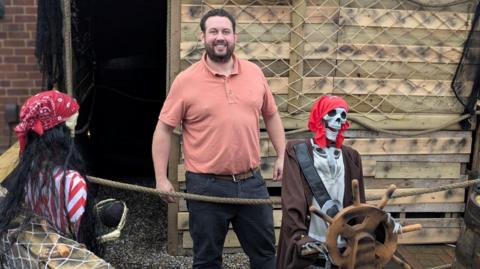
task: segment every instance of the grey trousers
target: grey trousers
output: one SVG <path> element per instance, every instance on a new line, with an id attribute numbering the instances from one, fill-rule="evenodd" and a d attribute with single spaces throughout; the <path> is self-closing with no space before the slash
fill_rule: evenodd
<path id="1" fill-rule="evenodd" d="M 222 268 L 222 252 L 226 235 L 231 224 L 238 238 L 243 249 L 249 258 L 251 269 L 275 269 L 275 238 L 273 222 L 272 205 L 241 205 L 212 203 L 187 200 L 189 215 L 189 227 L 193 242 L 193 268 Z M 218 179 L 211 175 L 186 172 L 186 178 L 187 192 L 204 195 L 213 196 L 244 198 L 270 198 L 264 180 L 258 170 L 253 177 L 239 182 L 233 182 L 232 180 Z"/>

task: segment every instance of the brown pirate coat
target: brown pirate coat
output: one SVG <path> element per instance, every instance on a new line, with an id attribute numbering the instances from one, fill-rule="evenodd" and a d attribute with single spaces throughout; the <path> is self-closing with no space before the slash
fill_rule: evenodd
<path id="1" fill-rule="evenodd" d="M 300 255 L 301 246 L 310 241 L 316 241 L 308 236 L 309 218 L 310 213 L 308 209 L 311 205 L 313 195 L 307 182 L 303 175 L 299 166 L 293 146 L 299 143 L 307 143 L 308 150 L 313 160 L 312 148 L 310 139 L 304 139 L 300 140 L 293 140 L 287 143 L 284 166 L 284 172 L 282 182 L 282 224 L 278 246 L 277 261 L 277 269 L 284 269 L 305 268 L 313 264 L 315 260 L 311 258 L 307 258 Z M 351 183 L 353 179 L 359 179 L 360 195 L 361 202 L 365 202 L 365 197 L 363 177 L 361 158 L 358 152 L 352 148 L 347 146 L 342 146 L 343 161 L 345 166 L 345 191 L 343 205 L 345 207 L 351 205 L 353 202 Z"/>

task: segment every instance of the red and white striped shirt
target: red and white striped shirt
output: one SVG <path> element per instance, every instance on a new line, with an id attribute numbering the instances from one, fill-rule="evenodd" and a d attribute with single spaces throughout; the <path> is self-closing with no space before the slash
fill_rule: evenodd
<path id="1" fill-rule="evenodd" d="M 38 215 L 45 217 L 53 223 L 56 228 L 64 233 L 69 232 L 67 221 L 70 221 L 72 231 L 77 235 L 81 218 L 85 210 L 87 195 L 87 187 L 85 179 L 76 171 L 68 170 L 65 177 L 65 189 L 60 188 L 64 173 L 60 168 L 54 169 L 54 177 L 57 196 L 50 190 L 51 184 L 44 181 L 48 179 L 42 174 L 35 180 L 39 180 L 37 186 L 44 186 L 33 190 L 31 185 L 27 185 L 26 190 L 27 194 L 26 199 L 26 204 Z M 65 202 L 67 204 L 68 220 L 65 214 Z M 65 199 L 60 198 L 65 197 Z"/>

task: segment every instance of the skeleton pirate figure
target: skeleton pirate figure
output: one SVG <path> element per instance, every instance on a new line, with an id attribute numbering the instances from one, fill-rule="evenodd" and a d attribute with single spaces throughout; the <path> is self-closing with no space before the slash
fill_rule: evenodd
<path id="1" fill-rule="evenodd" d="M 365 200 L 361 159 L 359 153 L 350 147 L 342 145 L 344 139 L 343 132 L 350 126 L 347 121 L 348 105 L 341 97 L 333 96 L 323 96 L 312 106 L 308 127 L 315 135 L 312 139 L 292 140 L 287 145 L 284 166 L 284 178 L 282 182 L 282 224 L 278 249 L 277 268 L 327 268 L 331 265 L 324 244 L 326 236 L 327 225 L 321 218 L 309 212 L 309 207 L 313 205 L 333 218 L 340 210 L 353 203 L 351 182 L 354 178 L 359 180 L 361 202 Z M 301 255 L 302 250 L 311 247 L 325 250 L 317 255 L 305 256 Z M 343 239 L 339 237 L 337 246 L 341 247 L 345 245 Z"/>
<path id="2" fill-rule="evenodd" d="M 58 234 L 85 244 L 88 249 L 98 254 L 101 250 L 96 231 L 98 221 L 94 208 L 94 193 L 92 187 L 86 179 L 82 159 L 74 144 L 74 132 L 79 106 L 73 98 L 55 90 L 42 92 L 29 98 L 22 107 L 20 113 L 20 123 L 16 126 L 15 131 L 19 141 L 20 156 L 16 167 L 6 178 L 2 184 L 9 192 L 0 202 L 0 230 L 3 240 L 0 257 L 7 258 L 7 264 L 12 268 L 18 267 L 13 259 L 21 260 L 13 254 L 11 244 L 15 243 L 15 231 L 32 229 L 35 223 L 45 225 L 52 228 Z M 118 218 L 123 209 L 117 208 L 104 213 L 109 218 Z M 20 227 L 13 220 L 19 216 L 23 216 L 24 220 L 20 222 Z"/>

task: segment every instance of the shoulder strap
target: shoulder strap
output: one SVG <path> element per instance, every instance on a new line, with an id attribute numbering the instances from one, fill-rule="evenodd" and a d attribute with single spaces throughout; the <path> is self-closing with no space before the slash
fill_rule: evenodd
<path id="1" fill-rule="evenodd" d="M 320 207 L 323 207 L 326 201 L 331 200 L 331 198 L 328 193 L 324 185 L 313 164 L 313 161 L 310 156 L 308 152 L 308 148 L 306 143 L 300 143 L 293 146 L 303 174 L 316 200 Z"/>

